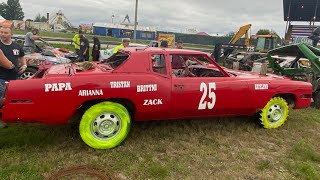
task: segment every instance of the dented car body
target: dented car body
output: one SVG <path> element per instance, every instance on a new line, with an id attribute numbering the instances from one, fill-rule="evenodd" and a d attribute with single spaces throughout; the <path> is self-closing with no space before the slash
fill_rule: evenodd
<path id="1" fill-rule="evenodd" d="M 117 146 L 124 140 L 128 133 L 132 121 L 192 118 L 219 116 L 259 115 L 262 125 L 266 128 L 276 128 L 282 125 L 287 118 L 288 112 L 288 104 L 293 104 L 293 109 L 306 108 L 310 106 L 312 87 L 310 83 L 295 81 L 279 76 L 270 74 L 266 75 L 250 72 L 242 72 L 222 68 L 217 64 L 205 53 L 196 51 L 173 49 L 147 48 L 126 48 L 102 62 L 92 63 L 88 67 L 81 64 L 59 64 L 38 72 L 31 78 L 23 81 L 19 80 L 9 82 L 6 88 L 6 92 L 3 98 L 3 111 L 2 118 L 5 123 L 26 122 L 30 123 L 37 122 L 48 124 L 65 124 L 77 112 L 82 111 L 79 125 L 80 134 L 85 143 L 94 148 L 105 149 Z"/>

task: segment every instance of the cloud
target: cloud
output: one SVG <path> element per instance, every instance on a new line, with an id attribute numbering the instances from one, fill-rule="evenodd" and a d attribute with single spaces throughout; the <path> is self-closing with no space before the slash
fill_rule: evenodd
<path id="1" fill-rule="evenodd" d="M 254 34 L 260 29 L 270 29 L 275 30 L 278 34 L 283 36 L 285 31 L 285 23 L 283 20 L 283 1 L 277 0 L 262 1 L 246 0 L 228 0 L 220 1 L 198 0 L 164 0 L 160 1 L 144 0 L 140 0 L 138 4 L 138 19 L 139 25 L 146 26 L 152 26 L 167 30 L 173 30 L 179 32 L 184 31 L 188 28 L 195 28 L 199 31 L 204 31 L 211 34 L 225 34 L 231 31 L 237 31 L 239 27 L 248 23 L 252 24 L 252 29 L 251 33 Z M 122 22 L 127 13 L 132 23 L 134 20 L 135 0 L 121 0 L 114 1 L 104 0 L 79 0 L 75 1 L 67 0 L 62 1 L 42 0 L 20 0 L 21 5 L 25 13 L 25 17 L 32 19 L 39 13 L 43 15 L 49 12 L 51 17 L 60 9 L 70 21 L 75 25 L 82 23 L 111 22 L 111 15 L 115 15 L 114 21 L 118 23 Z"/>

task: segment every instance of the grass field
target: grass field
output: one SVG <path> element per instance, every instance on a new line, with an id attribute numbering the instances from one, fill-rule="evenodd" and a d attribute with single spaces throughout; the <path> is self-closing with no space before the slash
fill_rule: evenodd
<path id="1" fill-rule="evenodd" d="M 40 179 L 47 178 L 58 171 L 67 168 L 81 166 L 98 169 L 101 173 L 113 179 L 311 179 L 320 179 L 320 110 L 310 108 L 302 110 L 291 110 L 286 124 L 278 129 L 268 130 L 262 128 L 250 118 L 246 117 L 222 118 L 191 120 L 139 122 L 133 123 L 130 134 L 121 146 L 108 150 L 95 150 L 90 148 L 83 143 L 78 134 L 77 128 L 71 125 L 61 126 L 48 126 L 36 124 L 14 124 L 5 129 L 0 129 L 0 179 Z M 88 174 L 78 173 L 68 178 L 77 179 L 89 178 Z"/>

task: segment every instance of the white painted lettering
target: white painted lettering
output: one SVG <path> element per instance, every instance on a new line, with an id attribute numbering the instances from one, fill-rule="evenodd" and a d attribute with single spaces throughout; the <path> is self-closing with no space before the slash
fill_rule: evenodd
<path id="1" fill-rule="evenodd" d="M 71 83 L 66 83 L 65 91 L 66 90 L 72 90 Z"/>
<path id="2" fill-rule="evenodd" d="M 143 103 L 144 106 L 153 105 L 162 105 L 163 103 L 162 104 L 162 99 L 146 99 L 148 100 L 144 100 L 144 105 Z"/>
<path id="3" fill-rule="evenodd" d="M 72 90 L 71 83 L 53 83 L 51 84 L 45 84 L 45 92 L 56 91 L 65 91 Z"/>
<path id="4" fill-rule="evenodd" d="M 101 89 L 99 90 L 79 90 L 78 96 L 102 96 L 103 94 L 103 90 Z"/>
<path id="5" fill-rule="evenodd" d="M 144 106 L 149 105 L 147 104 L 148 100 L 144 100 L 144 104 L 142 105 L 146 105 Z"/>
<path id="6" fill-rule="evenodd" d="M 63 91 L 61 90 L 66 87 L 65 83 L 58 83 L 58 85 L 59 89 L 58 87 L 59 91 Z"/>
<path id="7" fill-rule="evenodd" d="M 48 91 L 52 88 L 52 84 L 45 84 L 45 92 L 50 92 Z"/>
<path id="8" fill-rule="evenodd" d="M 268 90 L 268 84 L 255 84 L 255 90 Z"/>
<path id="9" fill-rule="evenodd" d="M 152 84 L 148 85 L 137 85 L 137 92 L 152 92 L 157 91 L 157 84 Z"/>
<path id="10" fill-rule="evenodd" d="M 130 88 L 130 81 L 118 81 L 114 82 L 110 82 L 111 89 L 112 88 Z"/>

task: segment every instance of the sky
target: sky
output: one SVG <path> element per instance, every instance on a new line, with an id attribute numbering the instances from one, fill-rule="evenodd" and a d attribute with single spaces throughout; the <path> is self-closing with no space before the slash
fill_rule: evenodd
<path id="1" fill-rule="evenodd" d="M 200 32 L 206 32 L 212 35 L 222 35 L 232 31 L 237 31 L 241 25 L 252 24 L 251 34 L 255 34 L 260 29 L 268 29 L 276 31 L 280 36 L 284 36 L 286 23 L 283 19 L 283 1 L 281 0 L 198 0 L 163 0 L 159 1 L 153 0 L 139 0 L 138 5 L 138 24 L 144 26 L 151 26 L 166 31 L 185 32 L 187 28 L 195 28 Z M 51 16 L 61 10 L 74 26 L 80 23 L 88 23 L 103 22 L 110 23 L 112 20 L 111 16 L 115 15 L 114 22 L 120 24 L 128 13 L 131 22 L 134 22 L 135 0 L 60 0 L 19 0 L 26 18 L 34 19 L 37 14 L 46 15 L 47 11 Z"/>

